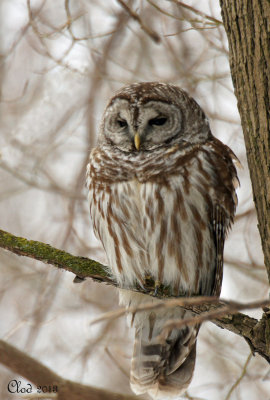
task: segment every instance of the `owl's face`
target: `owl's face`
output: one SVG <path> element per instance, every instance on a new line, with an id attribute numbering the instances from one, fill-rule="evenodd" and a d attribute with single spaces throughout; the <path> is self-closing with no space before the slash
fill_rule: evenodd
<path id="1" fill-rule="evenodd" d="M 159 101 L 150 101 L 137 107 L 132 106 L 128 100 L 116 98 L 111 106 L 109 106 L 105 115 L 104 133 L 107 139 L 115 146 L 124 151 L 136 151 L 150 150 L 165 143 L 169 143 L 174 137 L 180 133 L 181 127 L 181 112 L 176 106 Z"/>
<path id="2" fill-rule="evenodd" d="M 108 144 L 115 147 L 124 152 L 138 152 L 154 150 L 163 146 L 170 146 L 181 143 L 194 141 L 194 134 L 198 133 L 196 139 L 200 141 L 199 137 L 206 137 L 210 131 L 208 124 L 203 112 L 194 100 L 189 98 L 185 92 L 175 86 L 153 82 L 134 84 L 120 90 L 110 101 L 105 111 L 100 134 L 100 142 Z M 195 106 L 192 114 L 188 108 L 188 105 L 190 109 Z"/>

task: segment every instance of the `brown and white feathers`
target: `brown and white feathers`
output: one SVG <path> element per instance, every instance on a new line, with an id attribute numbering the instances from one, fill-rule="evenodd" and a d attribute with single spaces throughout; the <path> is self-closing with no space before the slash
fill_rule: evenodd
<path id="1" fill-rule="evenodd" d="M 236 158 L 232 150 L 212 136 L 207 118 L 198 104 L 181 89 L 172 85 L 153 82 L 132 84 L 120 90 L 110 100 L 105 110 L 100 130 L 98 145 L 91 153 L 87 173 L 87 183 L 89 190 L 90 212 L 96 236 L 100 239 L 106 252 L 111 273 L 122 288 L 127 289 L 138 283 L 143 287 L 145 277 L 150 275 L 160 283 L 171 286 L 173 295 L 219 295 L 221 290 L 224 242 L 226 233 L 234 217 L 237 199 L 235 192 L 236 170 L 233 163 Z M 134 322 L 136 331 L 131 373 L 131 386 L 137 394 L 148 392 L 154 399 L 178 398 L 191 381 L 195 363 L 197 327 L 187 327 L 172 330 L 164 342 L 160 343 L 160 335 L 167 320 L 189 318 L 192 314 L 178 307 L 170 311 L 149 311 L 135 315 Z M 145 302 L 160 300 L 122 290 L 121 302 L 128 306 L 135 306 Z"/>

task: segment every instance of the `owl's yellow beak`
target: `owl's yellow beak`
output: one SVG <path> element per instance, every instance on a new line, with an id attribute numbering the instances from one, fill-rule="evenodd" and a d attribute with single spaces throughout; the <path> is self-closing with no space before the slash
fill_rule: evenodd
<path id="1" fill-rule="evenodd" d="M 140 146 L 140 138 L 138 134 L 136 133 L 134 137 L 134 143 L 137 150 L 139 150 Z"/>

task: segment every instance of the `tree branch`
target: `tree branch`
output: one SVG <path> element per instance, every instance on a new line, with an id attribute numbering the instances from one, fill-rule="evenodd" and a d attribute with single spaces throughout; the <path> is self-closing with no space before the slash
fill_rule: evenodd
<path id="1" fill-rule="evenodd" d="M 83 279 L 87 277 L 104 282 L 109 284 L 116 285 L 109 276 L 109 273 L 106 272 L 106 267 L 96 261 L 83 257 L 74 256 L 62 250 L 57 249 L 47 244 L 41 242 L 30 240 L 13 235 L 0 229 L 0 247 L 10 251 L 18 255 L 32 258 L 54 266 L 58 268 L 67 270 L 75 274 L 79 277 Z"/>
<path id="2" fill-rule="evenodd" d="M 157 306 L 157 307 L 164 306 L 168 307 L 178 305 L 191 310 L 200 317 L 194 317 L 194 321 L 188 322 L 191 324 L 210 320 L 218 326 L 226 329 L 242 337 L 247 341 L 251 348 L 253 353 L 257 352 L 270 363 L 270 312 L 267 308 L 259 321 L 244 314 L 236 312 L 239 310 L 262 307 L 270 304 L 270 302 L 266 300 L 259 302 L 244 304 L 233 302 L 227 302 L 221 301 L 212 297 L 201 297 L 187 298 L 179 296 L 181 299 L 175 299 Z M 112 285 L 117 287 L 116 282 L 112 280 L 106 266 L 104 266 L 96 261 L 83 257 L 78 257 L 41 242 L 28 240 L 24 238 L 18 237 L 0 229 L 0 247 L 10 251 L 18 255 L 29 257 L 71 272 L 82 279 L 89 277 L 96 281 Z M 138 287 L 129 289 L 138 292 L 154 296 L 155 286 L 155 282 L 151 279 L 147 279 L 144 288 Z M 170 288 L 162 285 L 155 297 L 162 299 L 173 297 Z M 119 310 L 118 316 L 125 311 Z"/>
<path id="3" fill-rule="evenodd" d="M 200 16 L 205 19 L 207 19 L 213 23 L 214 23 L 217 25 L 222 25 L 222 21 L 219 20 L 197 9 L 179 0 L 170 0 L 174 3 L 181 7 L 185 8 L 194 13 Z"/>
<path id="4" fill-rule="evenodd" d="M 155 43 L 159 43 L 161 40 L 159 35 L 148 27 L 148 26 L 143 23 L 139 15 L 132 10 L 123 0 L 117 0 L 117 1 L 128 14 L 131 18 L 138 22 L 141 28 Z"/>
<path id="5" fill-rule="evenodd" d="M 57 400 L 90 400 L 134 400 L 139 398 L 137 396 L 117 394 L 103 389 L 88 386 L 64 379 L 33 358 L 4 341 L 0 340 L 0 362 L 15 373 L 23 377 L 38 386 L 46 386 L 48 387 L 57 386 Z"/>

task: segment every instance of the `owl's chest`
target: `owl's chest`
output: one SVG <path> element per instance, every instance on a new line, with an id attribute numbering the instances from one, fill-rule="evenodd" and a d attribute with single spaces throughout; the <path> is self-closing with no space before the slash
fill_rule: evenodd
<path id="1" fill-rule="evenodd" d="M 95 232 L 102 242 L 108 257 L 109 264 L 118 280 L 124 277 L 130 284 L 136 279 L 143 279 L 144 274 L 148 273 L 163 282 L 178 282 L 180 278 L 183 291 L 190 290 L 188 283 L 191 279 L 195 293 L 200 281 L 198 273 L 198 260 L 203 259 L 200 275 L 206 271 L 210 256 L 212 261 L 213 253 L 209 256 L 211 244 L 211 233 L 208 227 L 208 210 L 207 199 L 204 195 L 203 188 L 199 183 L 198 177 L 189 170 L 189 180 L 184 173 L 170 175 L 167 180 L 142 182 L 135 178 L 102 186 L 92 185 L 89 192 L 90 210 Z M 202 241 L 202 231 L 205 235 Z"/>
<path id="2" fill-rule="evenodd" d="M 134 234 L 144 237 L 146 232 L 149 228 L 149 223 L 152 216 L 153 218 L 152 212 L 154 205 L 153 200 L 153 196 L 156 190 L 156 185 L 155 183 L 139 181 L 136 177 L 131 180 L 115 184 L 111 188 L 111 194 L 108 200 L 108 206 L 111 207 L 112 212 L 119 220 L 123 222 L 123 229 L 133 230 Z"/>
<path id="3" fill-rule="evenodd" d="M 191 203 L 196 208 L 201 215 L 205 214 L 205 205 L 200 196 L 191 189 L 187 183 L 185 176 L 181 175 L 176 175 L 163 180 L 162 176 L 154 181 L 144 181 L 143 178 L 137 177 L 127 181 L 112 183 L 102 190 L 97 190 L 94 194 L 92 204 L 92 218 L 96 219 L 100 225 L 102 219 L 109 225 L 109 229 L 121 232 L 125 232 L 128 236 L 132 236 L 138 240 L 142 241 L 142 246 L 146 248 L 153 239 L 164 240 L 164 231 L 169 237 L 169 231 L 177 224 L 179 225 L 181 219 L 185 222 L 190 216 Z"/>

